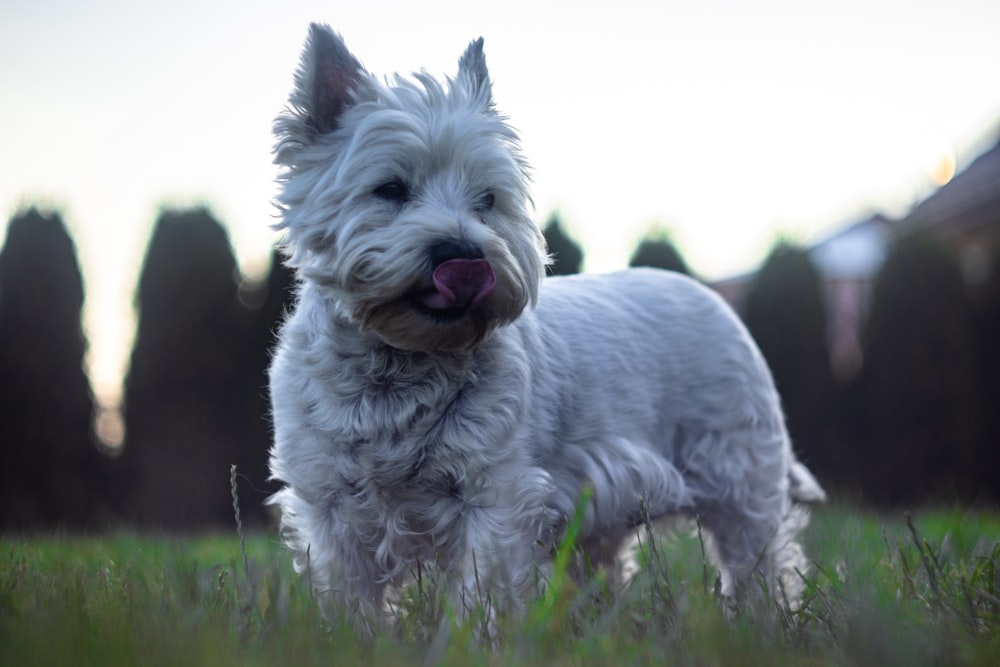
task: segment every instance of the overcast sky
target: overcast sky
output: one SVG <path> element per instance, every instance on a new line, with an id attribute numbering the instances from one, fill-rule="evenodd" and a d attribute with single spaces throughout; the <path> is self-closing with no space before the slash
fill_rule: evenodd
<path id="1" fill-rule="evenodd" d="M 93 383 L 102 401 L 116 401 L 134 330 L 132 299 L 144 248 L 159 206 L 204 203 L 226 224 L 244 271 L 261 273 L 274 240 L 270 122 L 285 103 L 309 21 L 330 22 L 370 71 L 452 73 L 468 41 L 483 35 L 498 106 L 521 132 L 526 154 L 534 166 L 536 217 L 541 224 L 557 208 L 585 251 L 585 269 L 596 272 L 623 267 L 640 236 L 655 224 L 669 230 L 694 270 L 711 279 L 754 267 L 780 232 L 806 242 L 875 208 L 898 214 L 934 188 L 929 174 L 958 147 L 960 159 L 1000 117 L 1000 1 L 840 0 L 835 2 L 678 0 L 446 2 L 270 2 L 30 0 L 0 6 L 0 211 L 7 218 L 23 205 L 37 203 L 60 208 L 77 242 L 87 290 L 86 320 Z"/>

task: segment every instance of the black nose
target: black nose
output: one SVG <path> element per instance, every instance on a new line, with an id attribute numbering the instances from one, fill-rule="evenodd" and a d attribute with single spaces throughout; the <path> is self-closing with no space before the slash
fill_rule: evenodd
<path id="1" fill-rule="evenodd" d="M 431 264 L 433 268 L 446 261 L 454 259 L 481 259 L 485 256 L 479 247 L 467 241 L 458 241 L 448 240 L 436 244 L 430 247 L 429 253 Z"/>

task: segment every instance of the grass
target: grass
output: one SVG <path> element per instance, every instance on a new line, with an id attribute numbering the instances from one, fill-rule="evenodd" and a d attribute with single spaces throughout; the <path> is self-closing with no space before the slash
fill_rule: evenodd
<path id="1" fill-rule="evenodd" d="M 656 539 L 645 557 L 648 567 L 625 593 L 608 596 L 597 582 L 581 589 L 557 572 L 546 594 L 520 619 L 500 618 L 501 645 L 492 651 L 476 641 L 481 623 L 450 626 L 433 577 L 427 576 L 399 602 L 404 611 L 395 638 L 382 636 L 365 646 L 342 624 L 325 625 L 304 582 L 292 573 L 288 557 L 272 535 L 223 534 L 179 538 L 123 532 L 105 538 L 62 535 L 0 537 L 0 665 L 282 665 L 286 664 L 465 665 L 734 665 L 943 665 L 995 665 L 1000 657 L 1000 513 L 929 510 L 913 515 L 876 516 L 842 504 L 816 509 L 805 542 L 814 561 L 802 610 L 794 613 L 775 607 L 728 617 L 715 597 L 715 574 L 704 563 L 698 537 L 672 536 Z"/>

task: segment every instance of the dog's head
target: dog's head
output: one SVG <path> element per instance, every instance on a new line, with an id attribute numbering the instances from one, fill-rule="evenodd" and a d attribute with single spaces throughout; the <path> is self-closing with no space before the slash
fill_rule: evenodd
<path id="1" fill-rule="evenodd" d="M 276 162 L 283 167 L 278 203 L 284 215 L 277 228 L 285 230 L 290 264 L 334 304 L 339 312 L 393 347 L 430 352 L 467 350 L 486 338 L 496 327 L 514 321 L 529 303 L 534 304 L 546 260 L 541 232 L 528 215 L 528 179 L 515 132 L 495 110 L 481 39 L 472 43 L 460 59 L 458 75 L 442 84 L 425 73 L 382 81 L 369 74 L 329 27 L 313 24 L 287 110 L 276 120 Z"/>

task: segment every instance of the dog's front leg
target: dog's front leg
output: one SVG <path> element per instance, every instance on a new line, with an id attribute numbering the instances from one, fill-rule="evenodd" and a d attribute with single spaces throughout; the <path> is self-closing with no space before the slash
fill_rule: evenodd
<path id="1" fill-rule="evenodd" d="M 477 546 L 470 545 L 461 560 L 458 575 L 452 581 L 449 588 L 449 602 L 456 615 L 456 620 L 463 624 L 474 622 L 480 623 L 482 637 L 491 643 L 496 640 L 495 622 L 497 610 L 496 605 L 501 601 L 496 595 L 501 587 L 495 581 L 496 568 L 493 562 L 495 555 L 485 543 Z"/>
<path id="2" fill-rule="evenodd" d="M 459 538 L 455 545 L 461 545 L 461 552 L 451 554 L 453 576 L 450 594 L 453 607 L 462 620 L 482 619 L 485 639 L 492 643 L 496 641 L 496 620 L 498 613 L 520 615 L 544 583 L 540 568 L 545 558 L 543 544 L 551 536 L 556 518 L 547 505 L 553 489 L 550 477 L 542 469 L 512 464 L 491 469 L 487 475 L 481 475 L 466 491 Z"/>
<path id="3" fill-rule="evenodd" d="M 488 510 L 478 509 L 467 518 L 465 548 L 449 588 L 449 601 L 456 614 L 456 620 L 463 624 L 474 623 L 478 640 L 494 646 L 498 641 L 496 622 L 498 614 L 505 613 L 519 614 L 525 608 L 526 596 L 522 579 L 526 579 L 531 557 L 530 545 L 522 545 L 510 542 L 503 544 L 492 528 L 506 517 Z"/>
<path id="4" fill-rule="evenodd" d="M 285 488 L 273 497 L 272 502 L 282 506 L 282 533 L 285 543 L 292 550 L 294 569 L 307 580 L 318 602 L 324 617 L 331 622 L 343 620 L 353 625 L 360 635 L 371 638 L 385 619 L 384 597 L 387 578 L 377 564 L 374 552 L 358 535 L 360 528 L 338 521 L 332 503 L 314 499 L 307 501 L 292 488 Z"/>
<path id="5" fill-rule="evenodd" d="M 315 588 L 316 594 L 325 617 L 330 621 L 340 615 L 353 626 L 358 635 L 371 640 L 378 631 L 386 628 L 391 622 L 385 603 L 385 594 L 386 584 L 376 575 L 372 559 L 363 555 L 353 554 L 339 562 L 331 578 L 329 587 L 325 589 Z"/>

